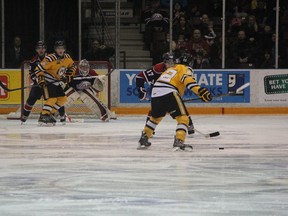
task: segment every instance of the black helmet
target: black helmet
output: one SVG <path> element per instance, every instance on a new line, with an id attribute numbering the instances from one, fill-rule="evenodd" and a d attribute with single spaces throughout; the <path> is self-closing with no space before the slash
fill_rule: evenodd
<path id="1" fill-rule="evenodd" d="M 166 54 L 165 52 L 162 56 L 162 58 L 164 62 L 167 61 L 173 60 L 174 62 L 174 55 L 168 52 Z"/>
<path id="2" fill-rule="evenodd" d="M 178 59 L 178 62 L 176 63 L 182 64 L 188 66 L 189 66 L 193 59 L 191 54 L 187 53 L 182 54 Z"/>
<path id="3" fill-rule="evenodd" d="M 45 48 L 46 50 L 46 46 L 45 42 L 40 40 L 41 41 L 38 41 L 35 45 L 35 49 L 41 48 Z"/>
<path id="4" fill-rule="evenodd" d="M 56 47 L 63 46 L 65 49 L 65 43 L 66 42 L 62 41 L 58 40 L 60 41 L 55 41 L 54 46 L 54 50 Z"/>
<path id="5" fill-rule="evenodd" d="M 175 61 L 174 56 L 174 55 L 168 52 L 166 54 L 165 52 L 162 56 L 163 61 L 166 65 L 166 67 L 170 67 L 174 66 Z"/>

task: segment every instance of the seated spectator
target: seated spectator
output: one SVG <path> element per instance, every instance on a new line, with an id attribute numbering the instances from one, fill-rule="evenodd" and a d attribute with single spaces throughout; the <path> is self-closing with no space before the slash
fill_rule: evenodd
<path id="1" fill-rule="evenodd" d="M 229 48 L 229 53 L 227 56 L 227 63 L 230 62 L 230 66 L 233 68 L 237 67 L 242 68 L 247 68 L 252 67 L 255 62 L 254 55 L 255 57 L 255 50 L 254 50 L 251 42 L 247 39 L 245 31 L 241 30 L 238 33 L 237 39 L 231 45 Z"/>
<path id="2" fill-rule="evenodd" d="M 235 13 L 233 18 L 232 19 L 229 24 L 228 31 L 227 29 L 228 34 L 232 36 L 236 36 L 238 31 L 242 30 L 242 27 L 243 21 L 245 18 L 246 17 L 242 17 L 240 13 Z"/>
<path id="3" fill-rule="evenodd" d="M 151 44 L 153 41 L 153 34 L 155 31 L 160 32 L 168 33 L 169 29 L 169 19 L 168 15 L 166 11 L 160 7 L 160 1 L 158 0 L 152 0 L 151 5 L 151 7 L 144 11 L 143 14 L 143 20 L 145 23 L 144 41 L 145 45 L 145 49 L 151 50 L 150 49 Z"/>
<path id="4" fill-rule="evenodd" d="M 109 61 L 109 58 L 113 56 L 115 52 L 115 49 L 111 47 L 109 47 L 103 44 L 101 45 L 99 41 L 100 40 L 95 40 L 92 42 L 92 46 L 91 48 L 84 56 L 85 59 L 89 61 Z"/>
<path id="5" fill-rule="evenodd" d="M 271 54 L 269 50 L 266 50 L 264 54 L 264 57 L 260 66 L 261 69 L 268 69 L 275 68 L 275 60 L 274 62 Z"/>
<path id="6" fill-rule="evenodd" d="M 211 67 L 211 66 L 206 58 L 203 58 L 203 56 L 202 52 L 198 52 L 193 59 L 193 61 L 191 67 L 194 69 L 210 69 Z"/>
<path id="7" fill-rule="evenodd" d="M 200 23 L 196 23 L 194 21 L 195 17 L 198 21 L 198 17 L 200 21 L 201 14 L 200 10 L 198 8 L 197 4 L 196 4 L 193 2 L 192 2 L 188 5 L 185 15 L 186 13 L 187 20 L 191 27 L 192 26 L 193 28 L 194 22 L 195 24 L 199 24 Z"/>
<path id="8" fill-rule="evenodd" d="M 258 40 L 258 34 L 259 32 L 258 25 L 256 21 L 256 19 L 254 15 L 250 15 L 248 18 L 248 22 L 244 24 L 242 28 L 246 33 L 248 39 L 252 42 L 255 40 Z"/>
<path id="9" fill-rule="evenodd" d="M 209 33 L 210 31 L 208 27 L 210 20 L 209 21 L 209 16 L 207 14 L 203 14 L 200 19 L 200 24 L 197 26 L 194 27 L 197 28 L 201 31 L 202 36 L 203 35 L 205 35 Z"/>
<path id="10" fill-rule="evenodd" d="M 187 23 L 186 18 L 184 15 L 181 15 L 178 20 L 177 25 L 176 23 L 174 27 L 173 25 L 173 39 L 174 41 L 178 41 L 179 35 L 183 35 L 184 36 L 184 40 L 189 40 L 191 36 L 192 29 L 190 25 Z"/>
<path id="11" fill-rule="evenodd" d="M 196 55 L 194 54 L 201 52 L 204 58 L 206 58 L 209 52 L 209 46 L 206 42 L 204 38 L 202 37 L 201 32 L 199 29 L 195 29 L 191 38 L 188 42 L 187 44 L 187 48 L 188 52 L 194 56 Z"/>
<path id="12" fill-rule="evenodd" d="M 13 40 L 13 44 L 7 48 L 6 57 L 6 67 L 9 68 L 20 68 L 22 61 L 23 61 L 27 58 L 27 54 L 25 50 L 22 45 L 21 39 L 19 36 L 15 36 Z"/>
<path id="13" fill-rule="evenodd" d="M 267 50 L 271 50 L 273 43 L 272 38 L 272 34 L 273 34 L 271 26 L 267 25 L 265 25 L 263 31 L 259 32 L 259 40 L 260 46 L 262 49 L 261 53 L 265 54 L 264 53 L 264 51 Z"/>
<path id="14" fill-rule="evenodd" d="M 178 23 L 181 16 L 185 16 L 185 12 L 182 8 L 181 4 L 177 1 L 176 1 L 173 6 L 173 25 L 176 25 Z"/>
<path id="15" fill-rule="evenodd" d="M 175 53 L 175 58 L 179 58 L 181 56 L 185 53 L 189 53 L 188 50 L 188 45 L 187 47 L 188 42 L 187 42 L 188 40 L 186 39 L 185 41 L 185 36 L 183 35 L 179 35 L 178 38 L 177 42 L 176 40 L 174 55 Z"/>

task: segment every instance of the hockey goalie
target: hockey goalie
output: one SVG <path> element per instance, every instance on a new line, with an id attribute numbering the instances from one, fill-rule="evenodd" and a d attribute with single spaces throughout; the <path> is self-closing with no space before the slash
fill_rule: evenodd
<path id="1" fill-rule="evenodd" d="M 72 82 L 69 83 L 69 88 L 65 92 L 67 98 L 67 102 L 64 107 L 67 108 L 75 102 L 80 99 L 93 113 L 103 121 L 108 121 L 111 119 L 116 119 L 115 113 L 110 111 L 107 106 L 103 104 L 100 100 L 97 95 L 99 92 L 103 91 L 105 82 L 105 75 L 98 75 L 95 70 L 90 69 L 89 63 L 86 59 L 82 59 L 79 63 L 78 67 L 73 78 Z"/>

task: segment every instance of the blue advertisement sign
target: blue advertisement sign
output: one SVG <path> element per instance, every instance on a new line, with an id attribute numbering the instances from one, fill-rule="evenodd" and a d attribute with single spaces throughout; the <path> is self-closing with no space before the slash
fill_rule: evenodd
<path id="1" fill-rule="evenodd" d="M 231 93 L 235 93 L 235 95 L 227 96 L 219 98 L 215 98 L 210 102 L 215 103 L 250 103 L 250 89 L 249 87 L 237 93 L 236 90 L 241 86 L 250 81 L 250 71 L 245 70 L 241 71 L 227 70 L 195 70 L 194 76 L 196 80 L 200 86 L 205 87 L 210 91 L 211 95 L 215 96 L 221 94 Z M 142 71 L 140 70 L 120 70 L 120 103 L 150 103 L 147 101 L 139 101 L 138 94 L 135 79 L 136 75 Z M 183 99 L 197 98 L 198 96 L 193 93 L 192 91 L 187 89 L 184 94 Z M 146 84 L 146 88 L 149 98 L 150 96 L 150 85 Z M 193 101 L 193 103 L 202 103 L 201 99 L 198 101 Z"/>

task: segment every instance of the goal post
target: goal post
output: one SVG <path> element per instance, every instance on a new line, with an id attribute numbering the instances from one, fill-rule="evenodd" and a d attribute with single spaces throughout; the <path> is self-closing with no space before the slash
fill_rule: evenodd
<path id="1" fill-rule="evenodd" d="M 111 87 L 111 75 L 110 73 L 112 69 L 110 62 L 106 61 L 89 61 L 90 69 L 94 70 L 100 75 L 105 75 L 105 81 L 104 90 L 97 95 L 102 102 L 110 109 L 111 107 L 111 100 L 110 95 Z M 81 100 L 76 100 L 74 104 L 66 109 L 66 113 L 70 116 L 78 118 L 86 118 L 97 117 L 85 104 L 83 104 Z M 23 115 L 22 111 L 30 92 L 30 88 L 26 88 L 21 90 L 21 98 L 20 105 L 16 112 L 12 112 L 7 115 L 7 119 L 20 119 Z M 29 75 L 30 61 L 22 61 L 21 70 L 21 87 L 29 86 L 30 85 L 34 85 Z M 29 118 L 38 118 L 41 111 L 44 103 L 43 97 L 36 102 L 30 114 Z M 78 66 L 79 61 L 75 61 L 75 65 Z"/>

